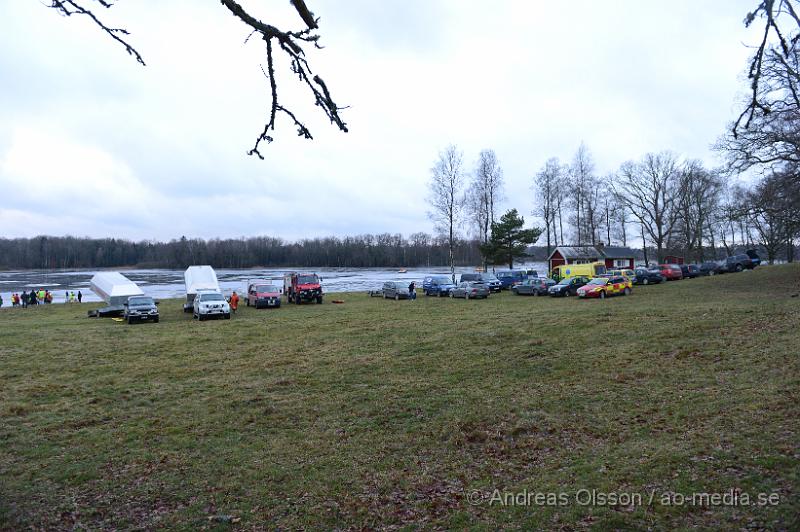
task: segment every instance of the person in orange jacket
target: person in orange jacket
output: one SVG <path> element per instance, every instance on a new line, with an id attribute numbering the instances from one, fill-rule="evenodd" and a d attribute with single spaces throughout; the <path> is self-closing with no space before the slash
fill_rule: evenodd
<path id="1" fill-rule="evenodd" d="M 232 313 L 235 313 L 238 307 L 239 297 L 235 291 L 234 291 L 230 299 L 230 305 Z"/>

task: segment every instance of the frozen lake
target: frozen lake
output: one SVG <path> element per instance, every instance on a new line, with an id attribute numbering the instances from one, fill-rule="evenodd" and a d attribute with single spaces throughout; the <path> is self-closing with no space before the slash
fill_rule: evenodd
<path id="1" fill-rule="evenodd" d="M 235 290 L 240 293 L 244 292 L 249 280 L 270 279 L 281 285 L 283 274 L 288 271 L 316 271 L 322 278 L 323 291 L 328 292 L 354 292 L 379 289 L 384 281 L 391 280 L 416 281 L 420 286 L 424 277 L 430 274 L 449 274 L 448 267 L 410 268 L 404 273 L 399 273 L 398 268 L 370 269 L 295 268 L 291 269 L 220 269 L 216 271 L 222 290 L 226 295 Z M 3 308 L 11 307 L 11 293 L 41 289 L 50 290 L 54 295 L 54 303 L 64 303 L 66 291 L 82 291 L 83 301 L 101 301 L 90 289 L 89 283 L 92 276 L 97 272 L 93 270 L 65 271 L 51 271 L 31 270 L 0 272 L 0 293 L 4 299 Z M 159 299 L 182 298 L 184 294 L 183 270 L 155 269 L 118 270 L 142 288 L 145 293 Z M 546 271 L 546 263 L 529 263 L 518 267 L 536 269 L 541 275 Z M 455 268 L 457 274 L 476 271 L 474 267 Z M 499 271 L 506 268 L 495 268 Z"/>

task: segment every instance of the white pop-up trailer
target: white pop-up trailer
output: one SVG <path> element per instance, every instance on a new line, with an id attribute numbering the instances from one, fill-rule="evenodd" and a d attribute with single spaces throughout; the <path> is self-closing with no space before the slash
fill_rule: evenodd
<path id="1" fill-rule="evenodd" d="M 184 304 L 184 312 L 192 312 L 194 299 L 199 291 L 210 291 L 221 292 L 216 274 L 212 267 L 207 265 L 201 266 L 192 266 L 188 267 L 184 274 L 186 293 L 186 300 Z"/>
<path id="2" fill-rule="evenodd" d="M 131 296 L 139 296 L 144 294 L 140 287 L 118 272 L 100 272 L 93 276 L 90 282 L 90 289 L 107 303 L 108 307 L 95 311 L 91 311 L 88 315 L 107 316 L 121 314 L 124 310 L 123 306 Z"/>

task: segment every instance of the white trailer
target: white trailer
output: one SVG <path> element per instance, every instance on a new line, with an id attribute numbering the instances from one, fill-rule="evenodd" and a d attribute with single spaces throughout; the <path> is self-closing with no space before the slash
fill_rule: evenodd
<path id="1" fill-rule="evenodd" d="M 94 311 L 90 311 L 89 316 L 110 316 L 122 314 L 124 310 L 123 306 L 131 296 L 140 296 L 145 294 L 140 287 L 118 272 L 100 272 L 93 276 L 90 282 L 90 289 L 107 303 L 108 307 Z"/>
<path id="2" fill-rule="evenodd" d="M 186 300 L 184 304 L 184 312 L 193 312 L 193 307 L 194 299 L 199 291 L 211 291 L 221 293 L 216 274 L 212 267 L 207 265 L 201 266 L 191 266 L 185 271 L 184 275 L 186 291 Z"/>

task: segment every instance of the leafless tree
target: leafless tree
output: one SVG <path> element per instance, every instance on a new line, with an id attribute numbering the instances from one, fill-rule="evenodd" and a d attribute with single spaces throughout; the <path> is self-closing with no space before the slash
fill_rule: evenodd
<path id="1" fill-rule="evenodd" d="M 679 214 L 677 229 L 673 234 L 676 238 L 678 247 L 684 249 L 688 256 L 693 256 L 701 262 L 705 259 L 703 251 L 706 238 L 706 230 L 710 216 L 718 206 L 719 197 L 723 187 L 723 181 L 717 173 L 705 169 L 700 161 L 693 160 L 685 163 L 679 173 L 679 177 L 676 184 L 678 197 L 677 206 Z"/>
<path id="2" fill-rule="evenodd" d="M 498 160 L 494 151 L 490 149 L 485 149 L 480 152 L 466 197 L 466 207 L 468 215 L 475 225 L 478 237 L 484 245 L 489 241 L 491 226 L 495 221 L 496 206 L 503 200 L 503 172 Z"/>
<path id="3" fill-rule="evenodd" d="M 610 194 L 610 222 L 611 226 L 609 242 L 616 240 L 623 246 L 628 246 L 628 226 L 630 222 L 628 207 L 613 194 Z M 613 184 L 613 178 L 607 182 Z"/>
<path id="4" fill-rule="evenodd" d="M 585 226 L 584 232 L 588 241 L 595 246 L 600 240 L 600 231 L 604 222 L 603 199 L 605 197 L 606 187 L 604 182 L 594 176 L 590 176 L 585 183 L 585 197 L 584 204 L 585 210 L 583 219 Z"/>
<path id="5" fill-rule="evenodd" d="M 760 0 L 755 9 L 745 17 L 744 22 L 747 27 L 757 20 L 764 20 L 764 28 L 760 42 L 749 64 L 748 75 L 750 82 L 750 97 L 744 109 L 733 125 L 732 133 L 735 138 L 742 129 L 748 129 L 755 120 L 776 111 L 800 107 L 800 71 L 797 67 L 797 47 L 800 36 L 800 4 L 795 0 Z"/>
<path id="6" fill-rule="evenodd" d="M 279 49 L 289 60 L 292 75 L 311 92 L 315 103 L 332 123 L 342 131 L 347 133 L 348 129 L 339 112 L 343 109 L 335 103 L 326 84 L 320 76 L 313 73 L 306 55 L 306 47 L 322 48 L 319 42 L 320 35 L 315 31 L 319 29 L 319 20 L 307 7 L 304 0 L 290 0 L 291 4 L 301 19 L 305 27 L 297 30 L 282 30 L 258 19 L 233 0 L 220 0 L 221 4 L 232 14 L 245 24 L 250 33 L 245 42 L 255 35 L 264 41 L 266 56 L 266 69 L 262 65 L 262 71 L 269 82 L 271 101 L 267 120 L 262 132 L 257 137 L 255 144 L 248 154 L 264 159 L 259 149 L 261 142 L 271 143 L 274 139 L 269 133 L 275 130 L 276 120 L 279 113 L 286 115 L 293 123 L 298 135 L 308 139 L 313 139 L 310 131 L 293 112 L 282 104 L 278 97 L 278 86 L 274 58 L 274 52 Z M 94 22 L 99 28 L 124 47 L 126 51 L 144 66 L 145 62 L 142 56 L 128 41 L 129 32 L 125 29 L 108 26 L 91 10 L 96 7 L 111 8 L 114 4 L 109 0 L 67 0 L 51 0 L 49 7 L 68 17 L 74 15 L 86 16 Z"/>
<path id="7" fill-rule="evenodd" d="M 556 227 L 558 209 L 560 201 L 559 187 L 564 177 L 564 168 L 557 158 L 549 158 L 534 178 L 533 189 L 537 207 L 532 214 L 541 218 L 544 223 L 548 258 L 553 248 L 552 242 L 558 242 Z"/>
<path id="8" fill-rule="evenodd" d="M 586 218 L 587 202 L 590 194 L 593 177 L 594 165 L 589 149 L 585 144 L 581 143 L 573 159 L 570 169 L 570 173 L 572 180 L 572 188 L 568 197 L 573 211 L 572 219 L 575 229 L 576 244 L 580 246 L 591 240 L 589 226 Z"/>
<path id="9" fill-rule="evenodd" d="M 457 235 L 456 229 L 461 221 L 464 203 L 463 186 L 464 182 L 463 163 L 463 153 L 454 145 L 450 145 L 440 152 L 437 160 L 431 170 L 430 194 L 427 199 L 432 209 L 427 215 L 434 222 L 436 229 L 447 236 L 449 255 L 449 264 L 453 282 L 455 282 L 454 261 L 454 249 Z"/>
<path id="10" fill-rule="evenodd" d="M 675 228 L 678 217 L 677 200 L 678 161 L 675 155 L 669 152 L 662 152 L 657 154 L 647 153 L 639 163 L 627 162 L 622 165 L 618 173 L 618 180 L 612 185 L 614 193 L 640 223 L 642 230 L 656 247 L 658 262 L 663 261 L 665 246 Z"/>

